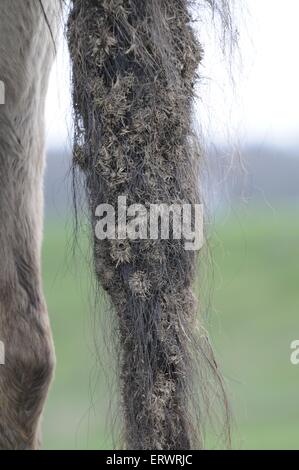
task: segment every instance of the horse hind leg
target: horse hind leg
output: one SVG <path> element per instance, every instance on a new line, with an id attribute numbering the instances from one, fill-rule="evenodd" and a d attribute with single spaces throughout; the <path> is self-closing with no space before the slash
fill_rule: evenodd
<path id="1" fill-rule="evenodd" d="M 39 264 L 39 251 L 37 237 L 38 228 L 35 211 L 38 206 L 26 203 L 21 207 L 10 207 L 6 215 L 4 206 L 6 197 L 25 200 L 19 191 L 11 187 L 12 171 L 9 164 L 3 166 L 4 158 L 1 148 L 0 152 L 1 170 L 0 222 L 1 226 L 0 241 L 0 337 L 5 347 L 5 364 L 0 366 L 0 449 L 36 449 L 40 447 L 39 428 L 40 418 L 53 372 L 54 362 L 54 353 L 46 308 L 42 293 Z M 21 192 L 30 183 L 24 176 Z M 27 169 L 18 167 L 19 172 Z M 6 177 L 8 182 L 3 182 Z"/>
<path id="2" fill-rule="evenodd" d="M 43 128 L 44 103 L 50 67 L 53 56 L 53 42 L 44 15 L 46 11 L 54 33 L 57 32 L 59 0 L 43 0 L 44 12 L 38 8 L 38 2 L 11 0 L 1 0 L 0 9 L 0 79 L 5 85 L 5 104 L 0 106 L 0 340 L 5 347 L 5 364 L 0 366 L 0 449 L 36 449 L 40 447 L 39 430 L 42 412 L 53 373 L 55 358 L 47 311 L 42 291 L 41 272 L 42 208 L 43 204 L 42 186 L 44 153 Z"/>

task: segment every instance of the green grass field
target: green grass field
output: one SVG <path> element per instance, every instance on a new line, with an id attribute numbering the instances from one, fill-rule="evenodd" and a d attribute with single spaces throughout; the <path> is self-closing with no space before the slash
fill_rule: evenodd
<path id="1" fill-rule="evenodd" d="M 210 242 L 214 276 L 209 319 L 211 336 L 227 382 L 234 418 L 233 441 L 236 449 L 299 449 L 299 368 L 290 364 L 290 343 L 299 337 L 299 216 L 295 211 L 281 210 L 275 213 L 270 210 L 253 210 L 231 215 L 214 226 Z M 72 256 L 69 233 L 63 221 L 48 221 L 45 230 L 43 267 L 45 291 L 55 340 L 57 360 L 56 378 L 51 390 L 44 419 L 44 447 L 48 449 L 109 449 L 112 445 L 106 421 L 111 392 L 106 385 L 105 375 L 95 357 L 95 338 L 101 344 L 100 327 L 95 325 L 94 313 L 88 300 L 92 295 L 90 278 L 85 255 Z"/>

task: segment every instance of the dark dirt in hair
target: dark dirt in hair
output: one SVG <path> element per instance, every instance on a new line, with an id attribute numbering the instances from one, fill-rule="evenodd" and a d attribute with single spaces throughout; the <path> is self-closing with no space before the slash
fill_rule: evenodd
<path id="1" fill-rule="evenodd" d="M 128 204 L 195 204 L 200 202 L 198 190 L 198 164 L 203 160 L 192 129 L 192 107 L 198 65 L 201 61 L 203 53 L 192 29 L 192 23 L 186 0 L 72 0 L 67 33 L 72 63 L 73 97 L 75 120 L 74 166 L 84 172 L 93 228 L 96 224 L 95 209 L 100 203 L 107 203 L 117 207 L 118 196 L 126 195 Z M 123 414 L 125 448 L 130 449 L 194 449 L 203 447 L 202 430 L 206 414 L 210 413 L 209 398 L 224 402 L 226 426 L 228 416 L 226 400 L 221 379 L 206 335 L 198 324 L 196 302 L 192 291 L 196 270 L 196 256 L 194 252 L 186 251 L 183 240 L 99 240 L 94 236 L 94 256 L 96 277 L 110 297 L 118 319 L 118 334 L 121 347 L 120 364 L 121 397 Z M 223 20 L 229 18 L 226 1 L 206 0 L 204 4 L 221 13 Z"/>

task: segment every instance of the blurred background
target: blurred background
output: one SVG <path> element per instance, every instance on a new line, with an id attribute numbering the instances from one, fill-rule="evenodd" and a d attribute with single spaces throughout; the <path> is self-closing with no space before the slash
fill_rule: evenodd
<path id="1" fill-rule="evenodd" d="M 195 113 L 207 154 L 202 180 L 204 196 L 209 216 L 208 238 L 212 260 L 207 312 L 210 334 L 227 384 L 233 415 L 233 446 L 238 449 L 299 449 L 299 366 L 291 365 L 291 342 L 299 338 L 299 94 L 298 26 L 299 6 L 298 0 L 241 0 L 236 13 L 239 30 L 239 46 L 231 56 L 221 54 L 222 37 L 200 21 L 197 26 L 199 36 L 206 50 L 205 60 L 200 70 L 201 77 Z M 52 73 L 47 102 L 47 158 L 45 210 L 46 214 L 43 254 L 43 271 L 45 290 L 56 346 L 57 368 L 44 419 L 44 447 L 48 449 L 110 449 L 112 445 L 107 417 L 111 394 L 106 375 L 110 367 L 102 367 L 95 355 L 98 346 L 105 356 L 100 328 L 94 317 L 86 232 L 80 230 L 77 251 L 73 252 L 74 231 L 70 164 L 71 142 L 70 71 L 66 45 L 63 41 Z"/>

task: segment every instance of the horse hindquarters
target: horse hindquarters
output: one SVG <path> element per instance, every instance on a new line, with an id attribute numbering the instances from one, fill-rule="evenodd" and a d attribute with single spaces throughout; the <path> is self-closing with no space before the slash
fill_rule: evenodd
<path id="1" fill-rule="evenodd" d="M 44 161 L 44 104 L 50 67 L 54 56 L 53 42 L 44 14 L 49 18 L 54 37 L 58 28 L 60 0 L 43 0 L 43 6 L 37 1 L 2 0 L 0 6 L 0 79 L 5 87 L 5 103 L 0 105 L 0 337 L 5 346 L 5 364 L 0 366 L 0 449 L 36 449 L 39 445 L 39 422 L 53 371 L 54 363 L 54 351 L 46 307 L 42 293 L 40 252 L 42 233 L 42 208 L 43 204 L 42 185 Z"/>

